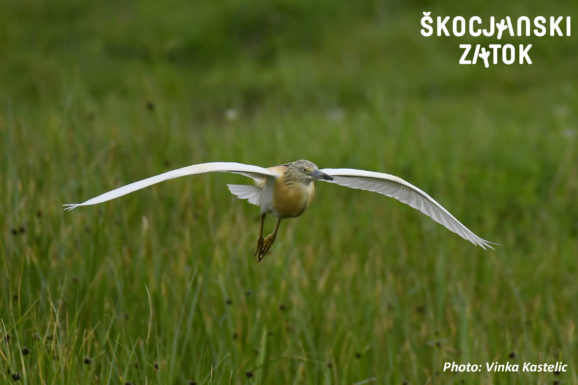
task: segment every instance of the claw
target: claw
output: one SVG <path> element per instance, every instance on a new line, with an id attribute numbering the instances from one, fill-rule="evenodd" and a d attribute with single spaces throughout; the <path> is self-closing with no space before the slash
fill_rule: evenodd
<path id="1" fill-rule="evenodd" d="M 263 249 L 263 245 L 264 241 L 262 237 L 261 236 L 258 240 L 256 249 L 254 255 L 258 257 L 260 262 L 261 257 L 261 253 Z"/>
<path id="2" fill-rule="evenodd" d="M 269 251 L 274 242 L 275 242 L 276 236 L 275 234 L 269 234 L 262 242 L 262 244 L 260 250 L 258 254 L 258 261 L 260 262 L 265 256 Z"/>
<path id="3" fill-rule="evenodd" d="M 269 251 L 271 247 L 275 241 L 281 220 L 281 218 L 278 219 L 274 230 L 272 234 L 270 234 L 263 239 L 263 226 L 265 218 L 265 213 L 261 217 L 261 221 L 260 236 L 258 240 L 255 255 L 257 258 L 259 263 Z"/>

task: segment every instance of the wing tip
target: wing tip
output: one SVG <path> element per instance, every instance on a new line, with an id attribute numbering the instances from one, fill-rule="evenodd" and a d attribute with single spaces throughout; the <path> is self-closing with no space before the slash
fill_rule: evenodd
<path id="1" fill-rule="evenodd" d="M 495 247 L 493 246 L 500 246 L 500 244 L 485 240 L 480 238 L 480 239 L 473 243 L 480 247 L 484 250 L 495 250 Z"/>
<path id="2" fill-rule="evenodd" d="M 66 211 L 70 211 L 82 205 L 83 204 L 63 204 L 64 210 Z"/>

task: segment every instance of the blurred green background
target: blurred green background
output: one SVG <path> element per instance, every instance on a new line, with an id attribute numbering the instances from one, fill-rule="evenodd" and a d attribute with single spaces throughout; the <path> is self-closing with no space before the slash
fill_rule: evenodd
<path id="1" fill-rule="evenodd" d="M 578 226 L 578 157 L 576 150 L 578 119 L 578 48 L 576 37 L 503 39 L 502 43 L 531 44 L 533 65 L 459 66 L 460 43 L 495 43 L 495 39 L 424 37 L 420 35 L 422 11 L 431 11 L 433 16 L 572 16 L 576 20 L 578 5 L 575 1 L 456 2 L 394 1 L 139 1 L 7 0 L 0 2 L 0 224 L 0 382 L 34 384 L 479 384 L 578 384 L 576 341 Z M 284 222 L 271 254 L 259 265 L 252 256 L 258 232 L 258 209 L 229 195 L 224 184 L 248 182 L 240 176 L 206 175 L 168 182 L 103 205 L 64 212 L 60 204 L 81 201 L 131 181 L 190 164 L 221 160 L 269 166 L 303 158 L 325 167 L 347 167 L 383 171 L 400 176 L 428 192 L 478 235 L 501 245 L 485 253 L 403 204 L 374 194 L 325 185 L 318 186 L 316 202 L 302 218 Z M 570 365 L 566 373 L 443 373 L 444 362 L 562 362 Z"/>

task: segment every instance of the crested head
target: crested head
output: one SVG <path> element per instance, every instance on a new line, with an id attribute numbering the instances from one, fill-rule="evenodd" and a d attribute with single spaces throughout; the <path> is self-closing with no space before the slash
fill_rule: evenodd
<path id="1" fill-rule="evenodd" d="M 308 160 L 296 160 L 298 161 L 291 162 L 285 165 L 289 168 L 292 168 L 304 172 L 309 171 L 318 170 L 318 167 L 312 162 Z"/>
<path id="2" fill-rule="evenodd" d="M 285 165 L 287 167 L 286 176 L 289 180 L 293 181 L 297 181 L 303 183 L 309 183 L 317 179 L 333 180 L 332 177 L 320 171 L 318 167 L 313 162 L 306 160 L 299 160 L 292 162 Z"/>

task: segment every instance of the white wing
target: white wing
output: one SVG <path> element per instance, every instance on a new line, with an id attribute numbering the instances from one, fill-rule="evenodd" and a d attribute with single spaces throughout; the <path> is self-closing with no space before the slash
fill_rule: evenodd
<path id="1" fill-rule="evenodd" d="M 483 248 L 484 250 L 488 248 L 493 249 L 492 242 L 487 241 L 479 237 L 471 231 L 459 221 L 443 207 L 425 192 L 400 178 L 389 174 L 353 169 L 322 169 L 321 171 L 333 177 L 333 180 L 324 180 L 324 181 L 356 189 L 371 191 L 394 198 L 420 211 L 448 229 L 474 244 Z"/>
<path id="2" fill-rule="evenodd" d="M 261 197 L 263 189 L 262 187 L 249 185 L 229 184 L 227 186 L 232 194 L 236 196 L 240 199 L 244 199 L 249 201 L 252 205 L 261 206 Z"/>
<path id="3" fill-rule="evenodd" d="M 278 178 L 280 174 L 271 170 L 257 166 L 231 162 L 214 162 L 192 165 L 167 172 L 126 185 L 88 200 L 82 203 L 74 204 L 65 204 L 66 210 L 71 210 L 77 207 L 97 204 L 111 200 L 164 181 L 185 176 L 213 172 L 226 172 L 238 174 L 246 176 L 258 181 L 264 178 Z"/>

